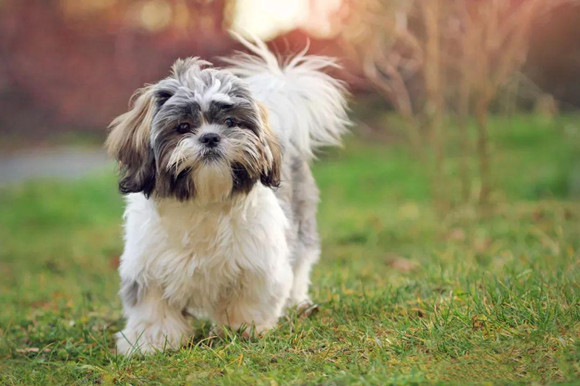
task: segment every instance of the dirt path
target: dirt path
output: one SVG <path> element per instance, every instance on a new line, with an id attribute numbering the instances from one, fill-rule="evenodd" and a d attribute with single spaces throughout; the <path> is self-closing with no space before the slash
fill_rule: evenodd
<path id="1" fill-rule="evenodd" d="M 55 178 L 66 179 L 77 178 L 98 170 L 113 166 L 112 162 L 103 150 L 99 149 L 69 148 L 54 148 L 50 149 L 28 150 L 13 152 L 6 155 L 0 155 L 0 186 L 12 185 L 32 179 L 41 178 Z"/>

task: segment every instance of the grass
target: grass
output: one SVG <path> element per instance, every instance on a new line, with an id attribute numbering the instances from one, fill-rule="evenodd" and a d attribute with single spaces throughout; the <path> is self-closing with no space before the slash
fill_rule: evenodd
<path id="1" fill-rule="evenodd" d="M 122 199 L 117 195 L 113 170 L 78 181 L 38 181 L 0 191 L 0 374 L 0 384 L 157 383 L 283 384 L 287 383 L 366 384 L 437 382 L 537 382 L 541 383 L 576 382 L 580 375 L 580 209 L 574 183 L 578 178 L 578 117 L 563 117 L 551 122 L 532 117 L 492 120 L 497 192 L 493 211 L 482 217 L 469 204 L 437 216 L 429 201 L 429 185 L 424 168 L 400 145 L 373 144 L 350 138 L 344 150 L 329 152 L 314 168 L 323 195 L 319 216 L 324 255 L 313 273 L 312 297 L 322 307 L 319 313 L 305 320 L 292 315 L 282 320 L 279 327 L 257 341 L 244 341 L 233 335 L 214 341 L 204 340 L 205 325 L 192 346 L 175 353 L 128 359 L 115 355 L 113 334 L 123 326 L 116 268 L 122 248 L 121 229 Z M 451 158 L 445 170 L 455 174 L 455 160 Z"/>

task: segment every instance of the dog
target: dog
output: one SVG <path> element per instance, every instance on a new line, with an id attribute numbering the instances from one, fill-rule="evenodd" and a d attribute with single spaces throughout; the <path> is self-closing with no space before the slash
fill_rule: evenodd
<path id="1" fill-rule="evenodd" d="M 309 297 L 310 271 L 321 253 L 316 218 L 319 193 L 309 166 L 319 147 L 339 144 L 350 123 L 347 115 L 346 90 L 343 83 L 324 72 L 326 68 L 338 66 L 333 58 L 306 55 L 304 51 L 282 63 L 261 40 L 250 41 L 238 36 L 239 41 L 249 50 L 224 59 L 226 68 L 218 68 L 196 57 L 176 61 L 169 77 L 136 91 L 129 110 L 112 121 L 106 147 L 119 165 L 119 190 L 127 196 L 124 217 L 125 244 L 119 268 L 121 283 L 120 295 L 126 319 L 126 326 L 117 336 L 117 352 L 126 355 L 179 349 L 193 333 L 189 317 L 208 319 L 216 326 L 259 335 L 276 326 L 278 320 L 288 308 L 306 309 L 312 304 Z"/>

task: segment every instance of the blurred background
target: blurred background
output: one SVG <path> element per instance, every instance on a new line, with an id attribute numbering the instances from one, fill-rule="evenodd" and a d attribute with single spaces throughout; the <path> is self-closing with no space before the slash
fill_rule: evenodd
<path id="1" fill-rule="evenodd" d="M 176 58 L 197 55 L 219 64 L 219 57 L 240 48 L 229 36 L 228 29 L 267 40 L 274 51 L 284 57 L 309 45 L 311 53 L 336 56 L 344 67 L 334 75 L 346 81 L 351 89 L 355 137 L 391 142 L 403 142 L 432 171 L 434 199 L 446 197 L 445 183 L 437 183 L 445 174 L 461 186 L 459 202 L 474 197 L 486 202 L 492 190 L 493 147 L 489 138 L 489 115 L 504 117 L 529 113 L 549 120 L 562 113 L 573 113 L 580 105 L 580 3 L 576 0 L 434 0 L 430 1 L 394 0 L 0 0 L 0 148 L 3 152 L 4 181 L 35 175 L 33 166 L 41 163 L 44 173 L 68 163 L 70 173 L 103 161 L 100 153 L 72 154 L 62 159 L 40 162 L 29 153 L 6 159 L 6 154 L 23 149 L 80 143 L 101 144 L 112 118 L 125 111 L 133 90 L 167 75 L 169 67 Z M 577 176 L 564 183 L 566 192 L 578 191 Z M 448 157 L 458 157 L 457 169 L 445 171 Z"/>
<path id="2" fill-rule="evenodd" d="M 544 384 L 577 381 L 580 277 L 580 0 L 0 0 L 0 305 L 0 383 L 65 384 L 95 382 L 162 383 L 167 371 L 182 373 L 182 383 L 212 382 L 242 369 L 288 383 L 356 383 L 381 370 L 394 378 L 369 378 L 369 383 L 503 381 Z M 262 357 L 270 351 L 228 344 L 216 356 L 213 350 L 192 351 L 192 358 L 207 354 L 208 361 L 176 356 L 149 362 L 125 361 L 112 355 L 114 333 L 123 326 L 116 271 L 122 251 L 122 196 L 118 193 L 115 167 L 102 148 L 110 120 L 126 111 L 133 91 L 168 75 L 171 64 L 179 57 L 198 56 L 220 65 L 219 57 L 242 48 L 228 36 L 228 29 L 261 37 L 281 57 L 309 48 L 309 53 L 335 56 L 343 66 L 332 74 L 348 83 L 353 126 L 342 148 L 324 150 L 311 167 L 322 194 L 318 215 L 323 257 L 313 273 L 312 297 L 322 308 L 317 317 L 281 327 L 282 341 L 306 345 L 302 351 L 267 340 L 274 359 Z M 223 378 L 227 384 L 256 383 L 232 378 Z M 322 378 L 307 378 L 324 368 Z"/>

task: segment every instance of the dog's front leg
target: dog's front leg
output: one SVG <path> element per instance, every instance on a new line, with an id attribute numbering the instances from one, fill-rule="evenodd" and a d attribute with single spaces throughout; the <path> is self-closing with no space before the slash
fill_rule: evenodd
<path id="1" fill-rule="evenodd" d="M 289 297 L 293 279 L 293 274 L 290 265 L 285 262 L 276 267 L 271 267 L 272 272 L 265 272 L 266 276 L 259 275 L 246 277 L 235 297 L 227 301 L 214 316 L 214 320 L 217 324 L 218 335 L 226 327 L 232 330 L 241 332 L 242 336 L 249 337 L 253 335 L 258 336 L 277 325 L 278 319 L 282 316 L 284 307 Z"/>
<path id="2" fill-rule="evenodd" d="M 191 333 L 191 327 L 181 309 L 173 306 L 163 299 L 161 289 L 153 287 L 144 289 L 136 289 L 142 293 L 134 296 L 128 296 L 123 289 L 121 293 L 124 305 L 124 312 L 127 319 L 125 329 L 117 334 L 117 350 L 120 354 L 127 355 L 138 353 L 144 354 L 171 349 L 177 349 L 186 342 Z"/>

